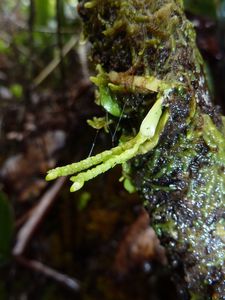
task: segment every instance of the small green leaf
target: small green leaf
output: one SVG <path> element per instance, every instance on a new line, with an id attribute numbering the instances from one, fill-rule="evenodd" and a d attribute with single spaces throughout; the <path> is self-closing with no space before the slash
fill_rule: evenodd
<path id="1" fill-rule="evenodd" d="M 117 101 L 112 97 L 108 88 L 106 87 L 99 87 L 100 104 L 104 107 L 105 110 L 111 114 L 116 117 L 118 117 L 121 115 L 121 111 L 120 106 L 119 106 Z"/>
<path id="2" fill-rule="evenodd" d="M 88 125 L 89 125 L 93 128 L 99 130 L 103 128 L 104 128 L 107 133 L 108 133 L 108 127 L 112 122 L 112 120 L 108 120 L 104 117 L 95 117 L 91 120 L 87 120 Z"/>
<path id="3" fill-rule="evenodd" d="M 96 70 L 97 68 L 98 74 L 96 77 L 90 77 L 90 80 L 99 88 L 99 92 L 97 95 L 97 104 L 101 105 L 104 109 L 112 115 L 118 118 L 121 114 L 121 109 L 119 105 L 117 100 L 112 96 L 109 88 L 108 85 L 109 84 L 107 76 L 108 76 L 104 71 L 100 65 L 97 65 Z"/>
<path id="4" fill-rule="evenodd" d="M 22 97 L 23 91 L 23 87 L 19 84 L 14 84 L 10 86 L 10 90 L 13 96 L 19 99 L 20 98 Z"/>
<path id="5" fill-rule="evenodd" d="M 13 219 L 11 207 L 9 202 L 5 195 L 1 192 L 0 193 L 0 266 L 8 260 L 10 256 L 11 244 L 13 229 Z"/>

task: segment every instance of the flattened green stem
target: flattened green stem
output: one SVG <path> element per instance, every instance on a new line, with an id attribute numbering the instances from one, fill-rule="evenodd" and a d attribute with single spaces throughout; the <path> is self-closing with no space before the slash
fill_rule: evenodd
<path id="1" fill-rule="evenodd" d="M 133 147 L 127 148 L 127 150 L 117 155 L 114 155 L 106 161 L 96 167 L 81 173 L 70 178 L 74 182 L 69 191 L 74 192 L 82 188 L 85 182 L 90 180 L 107 171 L 117 165 L 122 164 L 139 154 L 145 153 L 153 149 L 157 145 L 161 131 L 162 131 L 168 119 L 169 115 L 167 111 L 162 115 L 162 103 L 163 99 L 159 98 L 154 105 L 145 118 L 141 125 L 141 128 L 138 134 L 134 139 L 130 141 L 130 145 L 133 144 Z M 145 135 L 149 133 L 148 137 Z M 150 121 L 151 125 L 148 125 Z"/>
<path id="2" fill-rule="evenodd" d="M 46 177 L 47 182 L 48 181 L 53 180 L 61 176 L 65 176 L 72 175 L 72 174 L 80 172 L 100 163 L 107 160 L 114 155 L 117 155 L 129 148 L 133 147 L 135 145 L 136 141 L 137 138 L 134 138 L 129 141 L 116 147 L 98 154 L 95 156 L 89 157 L 81 161 L 66 165 L 67 166 L 58 167 L 49 171 Z"/>
<path id="3" fill-rule="evenodd" d="M 126 90 L 135 91 L 140 91 L 141 93 L 146 92 L 156 92 L 163 91 L 169 88 L 171 88 L 178 85 L 182 85 L 180 83 L 172 82 L 167 82 L 159 79 L 153 76 L 143 76 L 131 75 L 127 73 L 120 73 L 113 71 L 109 73 L 107 73 L 109 82 L 110 80 L 109 86 L 110 88 L 116 85 L 120 87 L 122 87 Z"/>
<path id="4" fill-rule="evenodd" d="M 140 144 L 136 144 L 133 148 L 127 150 L 119 155 L 116 155 L 111 158 L 105 162 L 92 169 L 88 170 L 85 172 L 80 173 L 76 176 L 71 177 L 71 181 L 73 181 L 74 182 L 69 191 L 74 192 L 82 188 L 85 182 L 90 180 L 96 177 L 100 174 L 104 173 L 115 166 L 119 164 L 121 164 L 134 157 L 138 150 Z"/>
<path id="5" fill-rule="evenodd" d="M 140 127 L 139 133 L 132 139 L 127 142 L 116 147 L 110 150 L 105 151 L 93 157 L 90 157 L 80 162 L 69 165 L 51 170 L 46 177 L 47 180 L 51 180 L 56 178 L 62 176 L 70 175 L 76 173 L 80 173 L 77 175 L 70 178 L 74 182 L 71 188 L 71 192 L 74 192 L 82 188 L 85 182 L 90 180 L 114 167 L 114 166 L 118 164 L 122 164 L 139 154 L 143 153 L 143 149 L 150 151 L 154 147 L 157 145 L 158 137 L 154 137 L 160 134 L 160 131 L 156 129 L 160 126 L 160 130 L 163 130 L 162 124 L 165 124 L 165 119 L 162 115 L 162 110 L 163 96 L 160 96 L 157 100 L 144 119 Z M 85 172 L 80 172 L 86 169 L 90 169 Z M 88 168 L 98 165 L 91 169 Z M 164 120 L 161 122 L 160 120 Z"/>
<path id="6" fill-rule="evenodd" d="M 155 136 L 157 126 L 160 122 L 160 118 L 162 114 L 162 104 L 164 98 L 160 97 L 153 106 L 143 121 L 141 125 L 140 130 L 138 134 L 132 141 L 133 146 L 131 149 L 126 146 L 127 150 L 117 155 L 113 155 L 106 161 L 96 167 L 85 172 L 83 172 L 75 176 L 71 177 L 71 181 L 74 182 L 70 189 L 71 193 L 76 191 L 83 187 L 84 183 L 96 177 L 100 174 L 104 173 L 115 166 L 119 164 L 123 164 L 124 163 L 135 156 L 139 153 L 139 149 L 141 145 L 145 144 L 145 142 L 149 140 L 148 147 L 149 152 L 157 143 L 158 139 L 157 136 L 154 140 L 154 134 Z M 133 140 L 135 140 L 135 143 L 133 143 Z M 150 142 L 152 139 L 152 143 Z"/>
<path id="7" fill-rule="evenodd" d="M 112 91 L 122 91 L 126 92 L 129 91 L 133 92 L 133 91 L 142 93 L 157 92 L 162 92 L 171 88 L 176 87 L 184 85 L 180 82 L 168 80 L 161 80 L 154 76 L 150 76 L 146 75 L 147 76 L 132 75 L 131 70 L 128 72 L 118 72 L 112 71 L 107 74 L 99 64 L 97 67 L 98 75 L 94 77 L 90 77 L 91 81 L 99 88 L 99 94 L 101 95 L 102 91 L 104 92 L 101 98 L 109 98 L 110 94 L 107 88 L 108 88 Z M 110 102 L 114 101 L 113 98 Z"/>

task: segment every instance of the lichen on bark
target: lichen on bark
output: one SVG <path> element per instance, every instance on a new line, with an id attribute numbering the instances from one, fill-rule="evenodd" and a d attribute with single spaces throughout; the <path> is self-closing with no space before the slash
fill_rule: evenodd
<path id="1" fill-rule="evenodd" d="M 133 184 L 143 197 L 154 227 L 167 251 L 173 274 L 183 274 L 182 276 L 174 275 L 175 280 L 179 286 L 186 286 L 192 299 L 223 299 L 225 287 L 224 256 L 225 258 L 224 242 L 225 156 L 225 144 L 223 120 L 219 111 L 212 103 L 205 78 L 203 61 L 195 43 L 195 32 L 193 26 L 185 17 L 182 0 L 123 0 L 82 0 L 79 5 L 79 12 L 84 22 L 84 34 L 92 44 L 92 60 L 98 67 L 98 75 L 92 79 L 98 88 L 98 103 L 114 116 L 120 116 L 122 111 L 127 120 L 132 120 L 133 127 L 125 126 L 122 133 L 123 137 L 119 146 L 84 161 L 50 171 L 47 179 L 53 179 L 62 175 L 79 174 L 72 178 L 73 184 L 72 191 L 81 188 L 85 182 L 119 163 L 123 165 L 124 177 Z"/>

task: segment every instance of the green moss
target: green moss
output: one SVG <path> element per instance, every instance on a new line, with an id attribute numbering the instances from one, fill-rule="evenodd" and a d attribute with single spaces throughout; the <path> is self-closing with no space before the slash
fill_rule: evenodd
<path id="1" fill-rule="evenodd" d="M 225 196 L 225 149 L 224 138 L 209 116 L 196 114 L 195 118 L 185 132 L 178 137 L 175 143 L 169 144 L 166 140 L 158 146 L 157 151 L 153 151 L 144 159 L 136 158 L 133 162 L 133 177 L 141 192 L 148 201 L 146 204 L 150 211 L 153 225 L 164 241 L 173 266 L 177 260 L 182 262 L 190 290 L 195 291 L 195 295 L 204 300 L 204 289 L 213 283 L 214 288 L 218 295 L 222 295 L 224 288 L 224 261 L 225 257 L 224 240 L 225 235 L 223 214 L 225 210 L 224 200 Z M 169 189 L 172 185 L 173 189 Z"/>

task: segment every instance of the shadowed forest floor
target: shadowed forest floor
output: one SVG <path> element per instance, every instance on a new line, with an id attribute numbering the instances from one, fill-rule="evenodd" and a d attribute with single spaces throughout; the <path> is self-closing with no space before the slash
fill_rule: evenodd
<path id="1" fill-rule="evenodd" d="M 113 142 L 115 128 L 120 128 L 117 120 L 109 126 L 109 135 L 103 130 L 96 131 L 85 122 L 95 116 L 105 116 L 105 112 L 94 103 L 94 89 L 89 79 L 87 56 L 88 46 L 79 45 L 80 22 L 76 14 L 68 21 L 65 16 L 60 15 L 60 1 L 56 1 L 55 33 L 44 32 L 45 23 L 37 25 L 43 30 L 36 30 L 38 17 L 30 6 L 26 21 L 16 6 L 7 15 L 0 3 L 0 174 L 1 184 L 0 197 L 6 201 L 7 211 L 13 211 L 12 216 L 5 220 L 13 229 L 9 245 L 3 245 L 5 257 L 0 257 L 0 299 L 58 299 L 106 300 L 187 299 L 182 291 L 176 292 L 167 269 L 165 254 L 149 224 L 149 217 L 142 207 L 142 202 L 138 195 L 126 192 L 119 180 L 122 171 L 118 167 L 87 184 L 82 190 L 74 194 L 69 193 L 69 180 L 59 180 L 54 183 L 47 183 L 44 178 L 47 171 L 56 166 L 77 161 L 88 156 L 90 151 L 94 154 L 109 148 L 117 141 L 117 131 Z M 212 85 L 217 103 L 224 107 L 224 89 L 222 67 L 224 67 L 225 56 L 218 41 L 219 37 L 218 24 L 214 21 L 190 16 L 194 21 L 197 29 L 199 47 L 211 70 Z M 2 217 L 0 233 L 4 236 L 11 235 L 11 230 L 8 234 Z"/>

